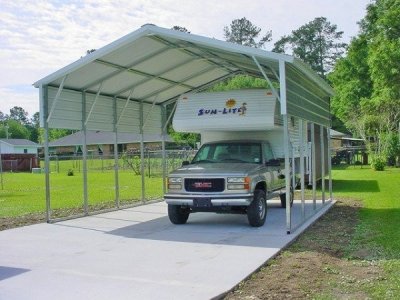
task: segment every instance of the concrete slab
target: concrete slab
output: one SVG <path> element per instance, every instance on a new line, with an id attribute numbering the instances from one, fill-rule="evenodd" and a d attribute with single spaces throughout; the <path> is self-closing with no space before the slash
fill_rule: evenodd
<path id="1" fill-rule="evenodd" d="M 9 300 L 24 299 L 76 299 L 209 299 L 215 297 L 229 290 L 276 254 L 321 215 L 329 209 L 332 203 L 323 207 L 319 201 L 317 208 L 321 207 L 317 214 L 310 218 L 292 234 L 286 235 L 285 210 L 280 208 L 278 202 L 269 202 L 266 225 L 258 229 L 248 226 L 246 215 L 223 215 L 199 213 L 191 215 L 186 225 L 174 225 L 170 223 L 166 214 L 166 205 L 162 202 L 153 204 L 52 224 L 38 224 L 0 232 L 0 298 Z M 299 224 L 301 217 L 301 204 L 296 200 L 293 209 L 294 224 Z M 312 214 L 312 203 L 308 200 L 305 207 L 307 216 Z"/>

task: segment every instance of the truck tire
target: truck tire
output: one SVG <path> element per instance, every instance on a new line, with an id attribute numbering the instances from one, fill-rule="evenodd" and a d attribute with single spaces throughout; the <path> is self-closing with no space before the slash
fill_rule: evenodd
<path id="1" fill-rule="evenodd" d="M 281 194 L 280 195 L 281 207 L 284 208 L 286 208 L 286 194 L 288 193 L 283 193 Z M 291 194 L 290 204 L 291 208 L 293 206 L 294 196 L 294 191 L 292 185 L 290 188 L 290 196 Z"/>
<path id="2" fill-rule="evenodd" d="M 262 190 L 255 190 L 254 194 L 254 198 L 253 200 L 247 209 L 247 213 L 249 224 L 253 227 L 260 227 L 264 225 L 266 218 L 267 211 L 266 198 L 265 192 Z"/>
<path id="3" fill-rule="evenodd" d="M 169 204 L 168 207 L 168 215 L 171 222 L 171 223 L 176 224 L 184 224 L 187 222 L 189 215 L 189 209 L 180 207 L 182 206 L 177 205 L 173 205 Z"/>

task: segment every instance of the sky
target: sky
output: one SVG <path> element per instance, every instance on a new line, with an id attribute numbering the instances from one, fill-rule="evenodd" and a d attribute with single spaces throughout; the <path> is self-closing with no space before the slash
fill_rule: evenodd
<path id="1" fill-rule="evenodd" d="M 265 45 L 265 50 L 271 50 L 276 41 L 317 17 L 325 17 L 333 24 L 337 25 L 339 31 L 344 31 L 343 41 L 347 42 L 358 33 L 358 23 L 365 15 L 365 8 L 372 0 L 218 0 L 173 0 L 52 0 L 0 0 L 0 110 L 7 115 L 12 107 L 19 106 L 25 109 L 31 116 L 39 110 L 39 94 L 33 83 L 86 55 L 87 49 L 98 49 L 139 28 L 144 24 L 150 23 L 161 27 L 170 28 L 176 25 L 184 27 L 194 34 L 224 40 L 223 31 L 224 26 L 229 26 L 232 20 L 245 17 L 255 25 L 262 28 L 261 35 L 272 29 L 272 42 Z"/>

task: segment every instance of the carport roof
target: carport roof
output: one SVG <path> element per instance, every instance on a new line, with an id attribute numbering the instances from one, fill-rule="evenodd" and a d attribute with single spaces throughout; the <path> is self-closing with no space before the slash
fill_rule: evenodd
<path id="1" fill-rule="evenodd" d="M 286 74 L 296 74 L 296 82 L 301 86 L 303 82 L 299 82 L 299 77 L 308 87 L 312 86 L 312 92 L 320 97 L 329 97 L 333 92 L 329 85 L 305 64 L 292 56 L 234 44 L 210 38 L 163 28 L 148 24 L 135 31 L 92 53 L 34 83 L 35 87 L 47 86 L 59 88 L 61 85 L 64 89 L 112 97 L 141 101 L 155 104 L 168 103 L 184 93 L 202 90 L 215 83 L 233 75 L 242 73 L 262 77 L 262 73 L 256 64 L 254 58 L 259 62 L 265 72 L 272 80 L 279 81 L 279 61 L 284 61 L 291 71 Z"/>

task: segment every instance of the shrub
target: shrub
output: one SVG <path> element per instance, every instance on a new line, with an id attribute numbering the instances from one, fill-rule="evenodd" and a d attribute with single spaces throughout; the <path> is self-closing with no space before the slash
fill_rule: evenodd
<path id="1" fill-rule="evenodd" d="M 140 155 L 136 155 L 136 152 L 130 149 L 130 150 L 127 151 L 123 153 L 123 154 L 121 157 L 124 163 L 124 165 L 126 165 L 132 169 L 136 175 L 141 175 L 141 160 L 139 156 Z"/>
<path id="2" fill-rule="evenodd" d="M 74 176 L 74 171 L 71 169 L 69 169 L 67 173 L 67 176 Z"/>
<path id="3" fill-rule="evenodd" d="M 372 160 L 371 167 L 376 171 L 383 171 L 385 168 L 386 163 L 386 159 L 384 157 L 380 156 L 376 156 L 372 158 Z"/>

